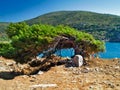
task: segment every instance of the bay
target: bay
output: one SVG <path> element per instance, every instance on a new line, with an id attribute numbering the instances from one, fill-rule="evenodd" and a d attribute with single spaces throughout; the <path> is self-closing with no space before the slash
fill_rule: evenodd
<path id="1" fill-rule="evenodd" d="M 110 59 L 113 58 L 120 58 L 120 43 L 114 42 L 107 42 L 105 43 L 106 49 L 106 51 L 104 52 L 99 54 L 99 57 L 102 58 Z"/>

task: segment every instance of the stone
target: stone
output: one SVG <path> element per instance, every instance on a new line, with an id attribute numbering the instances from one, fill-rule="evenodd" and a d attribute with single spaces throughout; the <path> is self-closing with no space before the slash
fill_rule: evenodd
<path id="1" fill-rule="evenodd" d="M 119 69 L 120 67 L 118 66 L 116 66 L 115 69 Z"/>
<path id="2" fill-rule="evenodd" d="M 32 88 L 36 88 L 40 87 L 44 88 L 49 87 L 57 87 L 57 84 L 40 84 L 36 85 L 29 86 Z"/>
<path id="3" fill-rule="evenodd" d="M 36 74 L 44 74 L 42 73 L 44 72 L 40 71 Z"/>
<path id="4" fill-rule="evenodd" d="M 23 75 L 20 77 L 24 78 L 28 78 L 30 76 L 26 75 Z"/>
<path id="5" fill-rule="evenodd" d="M 84 68 L 80 71 L 83 73 L 88 73 L 90 71 L 88 69 Z"/>
<path id="6" fill-rule="evenodd" d="M 11 62 L 6 63 L 7 66 L 13 66 L 13 63 Z"/>
<path id="7" fill-rule="evenodd" d="M 97 67 L 95 67 L 95 71 L 98 72 L 99 72 L 99 68 Z"/>
<path id="8" fill-rule="evenodd" d="M 76 83 L 78 81 L 73 80 L 72 83 Z"/>
<path id="9" fill-rule="evenodd" d="M 83 65 L 83 57 L 80 55 L 74 55 L 76 56 L 72 59 L 74 64 L 75 64 L 75 66 L 79 67 Z"/>

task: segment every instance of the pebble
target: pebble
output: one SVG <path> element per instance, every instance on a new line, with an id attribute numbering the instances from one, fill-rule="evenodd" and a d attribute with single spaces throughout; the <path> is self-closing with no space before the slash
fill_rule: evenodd
<path id="1" fill-rule="evenodd" d="M 78 81 L 73 80 L 72 83 L 76 83 Z"/>
<path id="2" fill-rule="evenodd" d="M 104 81 L 104 83 L 108 85 L 108 87 L 113 88 L 115 87 L 114 84 L 108 81 Z"/>
<path id="3" fill-rule="evenodd" d="M 36 88 L 40 87 L 44 88 L 49 87 L 57 87 L 57 84 L 40 84 L 36 85 L 29 86 L 32 88 Z"/>
<path id="4" fill-rule="evenodd" d="M 13 66 L 13 63 L 9 62 L 5 64 L 8 66 Z"/>
<path id="5" fill-rule="evenodd" d="M 36 80 L 30 80 L 30 82 L 34 82 Z"/>
<path id="6" fill-rule="evenodd" d="M 36 74 L 40 74 L 39 75 L 44 73 L 42 72 L 44 71 L 40 71 Z"/>
<path id="7" fill-rule="evenodd" d="M 26 78 L 30 76 L 27 75 L 23 75 L 20 77 Z"/>
<path id="8" fill-rule="evenodd" d="M 119 69 L 120 67 L 118 66 L 116 66 L 115 69 Z"/>
<path id="9" fill-rule="evenodd" d="M 94 70 L 97 72 L 99 72 L 99 68 L 97 67 L 96 66 Z"/>
<path id="10" fill-rule="evenodd" d="M 81 74 L 81 71 L 74 71 L 73 74 L 77 75 Z"/>
<path id="11" fill-rule="evenodd" d="M 109 84 L 107 85 L 111 88 L 114 88 L 114 85 L 113 84 Z"/>
<path id="12" fill-rule="evenodd" d="M 90 71 L 86 68 L 85 68 L 81 70 L 81 72 L 86 73 L 88 73 Z"/>

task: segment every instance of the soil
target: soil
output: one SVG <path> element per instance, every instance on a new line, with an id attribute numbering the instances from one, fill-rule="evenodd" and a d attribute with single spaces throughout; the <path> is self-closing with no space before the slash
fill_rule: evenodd
<path id="1" fill-rule="evenodd" d="M 120 60 L 118 59 L 104 60 L 95 58 L 91 60 L 87 61 L 87 65 L 86 66 L 76 67 L 66 67 L 66 64 L 52 67 L 47 71 L 39 71 L 39 73 L 32 75 L 22 75 L 16 74 L 13 72 L 15 67 L 17 66 L 15 62 L 14 61 L 10 59 L 6 59 L 2 57 L 0 57 L 0 90 L 120 90 Z"/>

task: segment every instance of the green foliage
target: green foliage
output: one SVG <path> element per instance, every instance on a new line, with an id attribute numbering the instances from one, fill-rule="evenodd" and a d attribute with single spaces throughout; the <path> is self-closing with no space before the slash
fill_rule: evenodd
<path id="1" fill-rule="evenodd" d="M 0 43 L 0 56 L 5 56 L 3 57 L 11 58 L 15 57 L 15 50 L 10 43 Z"/>
<path id="2" fill-rule="evenodd" d="M 35 56 L 39 53 L 49 48 L 49 45 L 53 42 L 55 37 L 62 35 L 68 35 L 72 36 L 76 38 L 76 43 L 81 43 L 81 41 L 88 42 L 84 45 L 90 44 L 95 46 L 94 49 L 91 49 L 91 51 L 87 51 L 91 53 L 93 51 L 98 52 L 103 50 L 104 48 L 104 47 L 103 43 L 98 40 L 95 40 L 92 35 L 88 34 L 89 33 L 81 32 L 79 31 L 74 29 L 67 26 L 60 25 L 55 27 L 49 25 L 35 24 L 31 26 L 30 26 L 23 22 L 24 23 L 11 23 L 8 28 L 7 31 L 8 36 L 11 38 L 12 42 L 11 41 L 11 46 L 15 47 L 14 48 L 15 53 L 16 53 L 15 57 L 17 60 L 21 60 L 21 62 L 26 62 L 30 60 L 30 58 Z M 94 48 L 91 46 L 90 46 L 89 48 Z M 86 47 L 86 51 L 87 49 L 89 47 Z M 11 48 L 10 49 L 11 51 Z"/>

